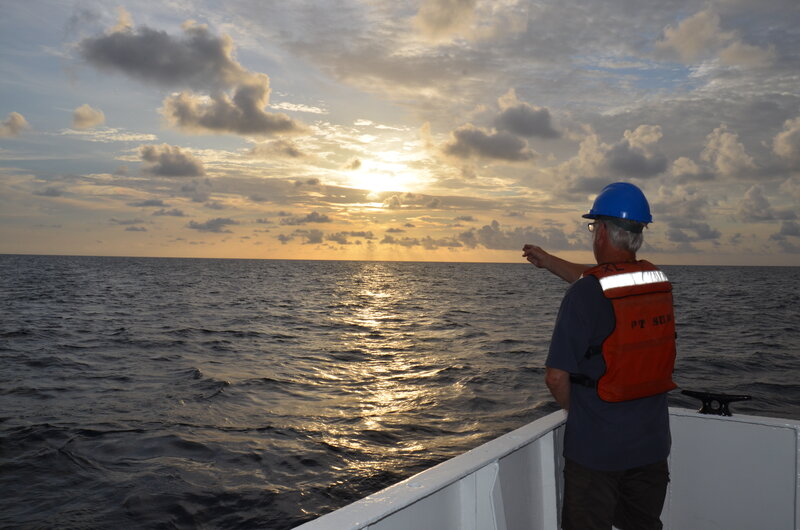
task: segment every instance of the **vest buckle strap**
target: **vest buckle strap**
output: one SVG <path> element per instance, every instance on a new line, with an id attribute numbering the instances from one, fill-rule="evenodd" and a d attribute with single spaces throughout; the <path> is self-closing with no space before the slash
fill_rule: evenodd
<path id="1" fill-rule="evenodd" d="M 597 381 L 584 374 L 573 374 L 571 373 L 569 377 L 571 382 L 576 384 L 590 388 L 596 388 L 597 384 Z"/>

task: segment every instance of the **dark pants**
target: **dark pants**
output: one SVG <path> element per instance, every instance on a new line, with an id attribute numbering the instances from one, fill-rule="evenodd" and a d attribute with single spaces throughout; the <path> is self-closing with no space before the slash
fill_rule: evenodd
<path id="1" fill-rule="evenodd" d="M 669 480 L 669 473 L 667 461 L 628 470 L 615 472 L 598 471 L 587 468 L 567 459 L 564 471 L 565 481 L 562 526 L 563 530 L 610 530 L 613 525 L 622 530 L 659 530 L 663 527 L 660 519 Z"/>

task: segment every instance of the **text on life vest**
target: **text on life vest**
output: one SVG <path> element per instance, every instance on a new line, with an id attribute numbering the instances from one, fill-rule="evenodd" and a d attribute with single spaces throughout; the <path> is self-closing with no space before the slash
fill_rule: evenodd
<path id="1" fill-rule="evenodd" d="M 673 313 L 663 315 L 653 316 L 650 321 L 650 325 L 654 326 L 658 326 L 667 324 L 673 322 Z M 648 323 L 647 319 L 639 319 L 631 321 L 631 329 L 644 329 Z"/>

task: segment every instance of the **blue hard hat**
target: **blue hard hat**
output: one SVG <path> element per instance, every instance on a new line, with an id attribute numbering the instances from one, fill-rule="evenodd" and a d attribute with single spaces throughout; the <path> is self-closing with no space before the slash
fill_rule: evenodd
<path id="1" fill-rule="evenodd" d="M 616 182 L 605 187 L 596 198 L 590 211 L 581 217 L 592 219 L 602 216 L 615 217 L 645 223 L 653 222 L 648 201 L 641 190 L 635 185 L 624 182 Z"/>

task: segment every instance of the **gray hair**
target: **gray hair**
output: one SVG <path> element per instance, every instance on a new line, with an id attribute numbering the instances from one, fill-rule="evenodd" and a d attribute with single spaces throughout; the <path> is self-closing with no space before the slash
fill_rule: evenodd
<path id="1" fill-rule="evenodd" d="M 644 225 L 640 223 L 635 223 L 639 226 L 631 227 L 639 232 L 631 231 L 619 226 L 616 219 L 606 217 L 596 219 L 603 223 L 606 228 L 613 246 L 619 249 L 635 253 L 639 250 L 644 240 L 643 234 L 641 230 Z"/>

